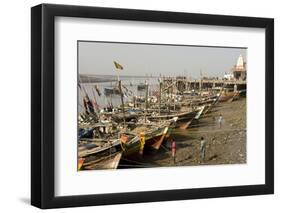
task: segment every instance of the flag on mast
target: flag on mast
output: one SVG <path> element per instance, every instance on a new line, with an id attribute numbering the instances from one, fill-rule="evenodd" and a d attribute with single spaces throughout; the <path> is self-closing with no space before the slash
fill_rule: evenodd
<path id="1" fill-rule="evenodd" d="M 115 61 L 114 60 L 114 64 L 116 68 L 116 69 L 123 70 L 123 66 Z"/>

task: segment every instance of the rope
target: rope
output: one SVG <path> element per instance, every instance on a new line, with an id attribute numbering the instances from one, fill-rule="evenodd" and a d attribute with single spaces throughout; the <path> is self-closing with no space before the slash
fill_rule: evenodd
<path id="1" fill-rule="evenodd" d="M 119 164 L 118 167 L 121 166 L 131 167 L 142 168 L 146 168 L 157 167 L 159 166 L 153 165 L 146 166 L 142 165 L 138 165 L 124 164 Z"/>
<path id="2" fill-rule="evenodd" d="M 148 166 L 146 167 L 151 167 L 151 165 L 149 164 L 143 163 L 138 161 L 130 160 L 126 158 L 122 158 L 122 160 L 129 162 L 135 163 L 141 165 Z"/>
<path id="3" fill-rule="evenodd" d="M 161 146 L 164 150 L 165 148 L 165 151 L 170 152 L 170 150 L 165 147 L 165 146 L 161 144 Z"/>

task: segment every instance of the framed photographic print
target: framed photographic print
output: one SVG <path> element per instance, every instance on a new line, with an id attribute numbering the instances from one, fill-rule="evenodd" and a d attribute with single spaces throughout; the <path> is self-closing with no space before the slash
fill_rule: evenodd
<path id="1" fill-rule="evenodd" d="M 274 20 L 269 18 L 244 17 L 140 10 L 42 4 L 31 8 L 31 83 L 32 109 L 31 204 L 41 208 L 51 208 L 175 200 L 249 195 L 270 194 L 274 191 Z"/>

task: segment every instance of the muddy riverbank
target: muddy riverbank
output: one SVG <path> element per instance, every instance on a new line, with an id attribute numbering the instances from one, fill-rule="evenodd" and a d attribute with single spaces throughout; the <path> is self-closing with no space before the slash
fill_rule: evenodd
<path id="1" fill-rule="evenodd" d="M 246 98 L 241 98 L 231 103 L 227 102 L 221 102 L 214 106 L 210 112 L 201 118 L 195 124 L 195 122 L 186 130 L 174 130 L 171 137 L 175 139 L 177 147 L 176 158 L 176 163 L 174 163 L 171 153 L 170 141 L 165 142 L 157 153 L 152 153 L 148 152 L 140 159 L 135 162 L 124 159 L 120 162 L 120 168 L 154 167 L 165 166 L 178 166 L 199 165 L 206 164 L 204 165 L 227 164 L 239 164 L 246 163 L 247 156 L 246 155 Z M 200 160 L 200 139 L 203 135 L 207 143 L 205 160 Z M 220 127 L 218 120 L 221 113 L 222 117 L 222 123 Z"/>

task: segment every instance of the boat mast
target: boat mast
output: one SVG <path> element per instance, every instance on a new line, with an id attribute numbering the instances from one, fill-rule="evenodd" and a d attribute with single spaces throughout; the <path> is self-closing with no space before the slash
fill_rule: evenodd
<path id="1" fill-rule="evenodd" d="M 146 80 L 145 85 L 146 90 L 145 97 L 145 124 L 147 120 L 148 103 L 148 84 Z"/>
<path id="2" fill-rule="evenodd" d="M 202 79 L 203 81 L 202 76 L 202 71 L 200 68 L 200 76 L 199 89 L 201 95 L 202 89 Z"/>
<path id="3" fill-rule="evenodd" d="M 177 84 L 177 80 L 175 76 L 175 83 L 173 84 L 172 82 L 171 95 L 171 99 L 173 102 L 174 106 L 174 110 L 175 110 L 176 106 L 175 100 L 173 100 L 174 94 L 174 86 L 176 91 Z"/>
<path id="4" fill-rule="evenodd" d="M 117 73 L 117 78 L 118 84 L 120 95 L 122 107 L 123 120 L 124 128 L 126 123 L 125 118 L 125 114 L 124 103 L 124 99 L 123 99 L 124 97 L 122 89 L 121 81 L 120 78 L 118 69 L 119 70 L 123 70 L 123 67 L 121 65 L 114 61 L 114 63 Z"/>
<path id="5" fill-rule="evenodd" d="M 93 87 L 92 86 L 92 91 L 95 104 L 95 106 L 94 106 L 96 109 L 97 115 L 99 111 L 99 108 L 96 97 L 95 92 Z"/>
<path id="6" fill-rule="evenodd" d="M 161 113 L 161 99 L 162 87 L 162 83 L 160 78 L 159 87 L 159 116 Z"/>
<path id="7" fill-rule="evenodd" d="M 126 122 L 125 121 L 125 113 L 124 104 L 123 95 L 121 83 L 121 80 L 118 81 L 118 82 L 120 94 L 122 107 L 123 119 L 123 120 L 124 127 Z"/>
<path id="8" fill-rule="evenodd" d="M 170 101 L 171 97 L 171 93 L 170 89 L 171 91 L 171 86 L 173 82 L 173 78 L 172 77 L 168 77 L 171 78 L 168 80 L 172 83 L 169 85 L 168 86 L 168 113 L 170 113 L 170 103 L 171 99 Z"/>

